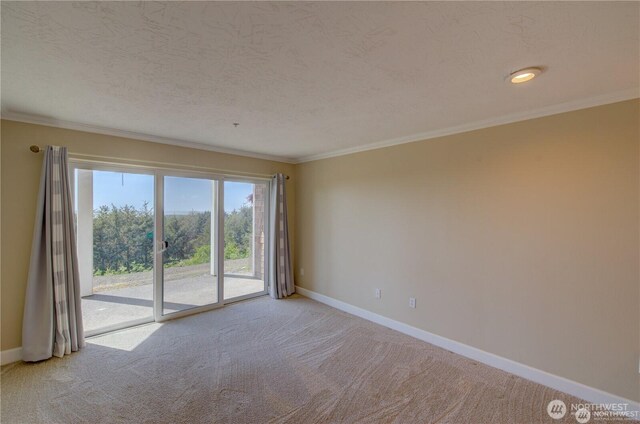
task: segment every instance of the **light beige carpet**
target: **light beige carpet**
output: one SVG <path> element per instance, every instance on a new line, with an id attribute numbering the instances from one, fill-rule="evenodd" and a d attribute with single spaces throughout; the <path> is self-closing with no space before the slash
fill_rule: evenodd
<path id="1" fill-rule="evenodd" d="M 2 368 L 1 423 L 326 423 L 364 423 L 385 422 L 408 423 L 489 423 L 577 422 L 570 414 L 560 421 L 551 420 L 546 411 L 547 403 L 556 398 L 568 404 L 579 400 L 556 391 L 473 361 L 302 297 L 277 301 L 264 297 L 163 324 L 153 324 L 91 339 L 85 349 L 63 359 L 56 358 L 37 364 L 15 363 Z"/>

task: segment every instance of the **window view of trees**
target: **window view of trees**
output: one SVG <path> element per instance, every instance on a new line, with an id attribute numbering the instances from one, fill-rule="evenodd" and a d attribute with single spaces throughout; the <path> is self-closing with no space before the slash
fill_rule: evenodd
<path id="1" fill-rule="evenodd" d="M 120 274 L 147 271 L 153 269 L 153 211 L 146 202 L 140 209 L 130 206 L 103 206 L 94 211 L 93 231 L 94 275 Z M 165 238 L 170 245 L 165 253 L 165 267 L 203 264 L 210 262 L 211 213 L 207 211 L 165 216 Z M 241 259 L 251 257 L 253 218 L 253 208 L 249 199 L 248 203 L 231 212 L 225 212 L 225 244 L 224 253 L 225 259 Z"/>
<path id="2" fill-rule="evenodd" d="M 93 234 L 94 274 L 99 275 L 145 271 L 153 268 L 153 212 L 146 203 L 139 210 L 131 206 L 117 207 L 102 206 L 94 211 Z"/>

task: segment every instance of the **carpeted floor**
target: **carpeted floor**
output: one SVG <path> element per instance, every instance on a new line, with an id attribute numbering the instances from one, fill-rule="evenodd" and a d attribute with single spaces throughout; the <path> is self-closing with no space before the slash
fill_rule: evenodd
<path id="1" fill-rule="evenodd" d="M 568 405 L 579 400 L 556 391 L 473 361 L 302 297 L 295 297 L 278 301 L 264 297 L 231 305 L 221 309 L 165 323 L 148 325 L 91 339 L 85 349 L 68 357 L 32 364 L 16 363 L 2 367 L 1 423 L 322 423 L 363 423 L 384 422 L 407 423 L 495 423 L 576 422 L 570 414 L 560 421 L 552 420 L 546 413 L 547 402 L 559 398 Z"/>

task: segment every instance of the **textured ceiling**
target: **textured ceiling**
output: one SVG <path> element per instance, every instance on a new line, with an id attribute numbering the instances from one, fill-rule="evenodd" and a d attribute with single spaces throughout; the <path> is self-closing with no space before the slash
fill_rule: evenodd
<path id="1" fill-rule="evenodd" d="M 171 3 L 131 2 L 2 2 L 2 110 L 5 115 L 22 113 L 52 120 L 62 120 L 289 158 L 302 158 L 457 126 L 617 92 L 633 90 L 639 87 L 639 2 L 459 2 L 345 3 L 175 2 Z M 516 87 L 503 81 L 507 73 L 533 64 L 547 67 L 541 78 Z"/>

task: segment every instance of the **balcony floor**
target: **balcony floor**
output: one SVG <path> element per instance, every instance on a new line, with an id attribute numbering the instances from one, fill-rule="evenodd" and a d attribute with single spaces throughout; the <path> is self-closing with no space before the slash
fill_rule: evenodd
<path id="1" fill-rule="evenodd" d="M 150 278 L 141 285 L 139 281 L 135 285 L 127 286 L 125 277 L 125 282 L 121 283 L 115 288 L 104 289 L 89 296 L 82 297 L 82 309 L 85 332 L 90 332 L 104 327 L 146 318 L 153 319 L 153 285 Z M 164 314 L 218 302 L 217 278 L 205 272 L 198 275 L 188 275 L 183 278 L 166 280 L 164 286 Z M 225 300 L 249 294 L 261 292 L 264 290 L 264 280 L 234 276 L 224 276 L 224 296 Z M 119 280 L 123 280 L 122 276 L 118 276 Z"/>

